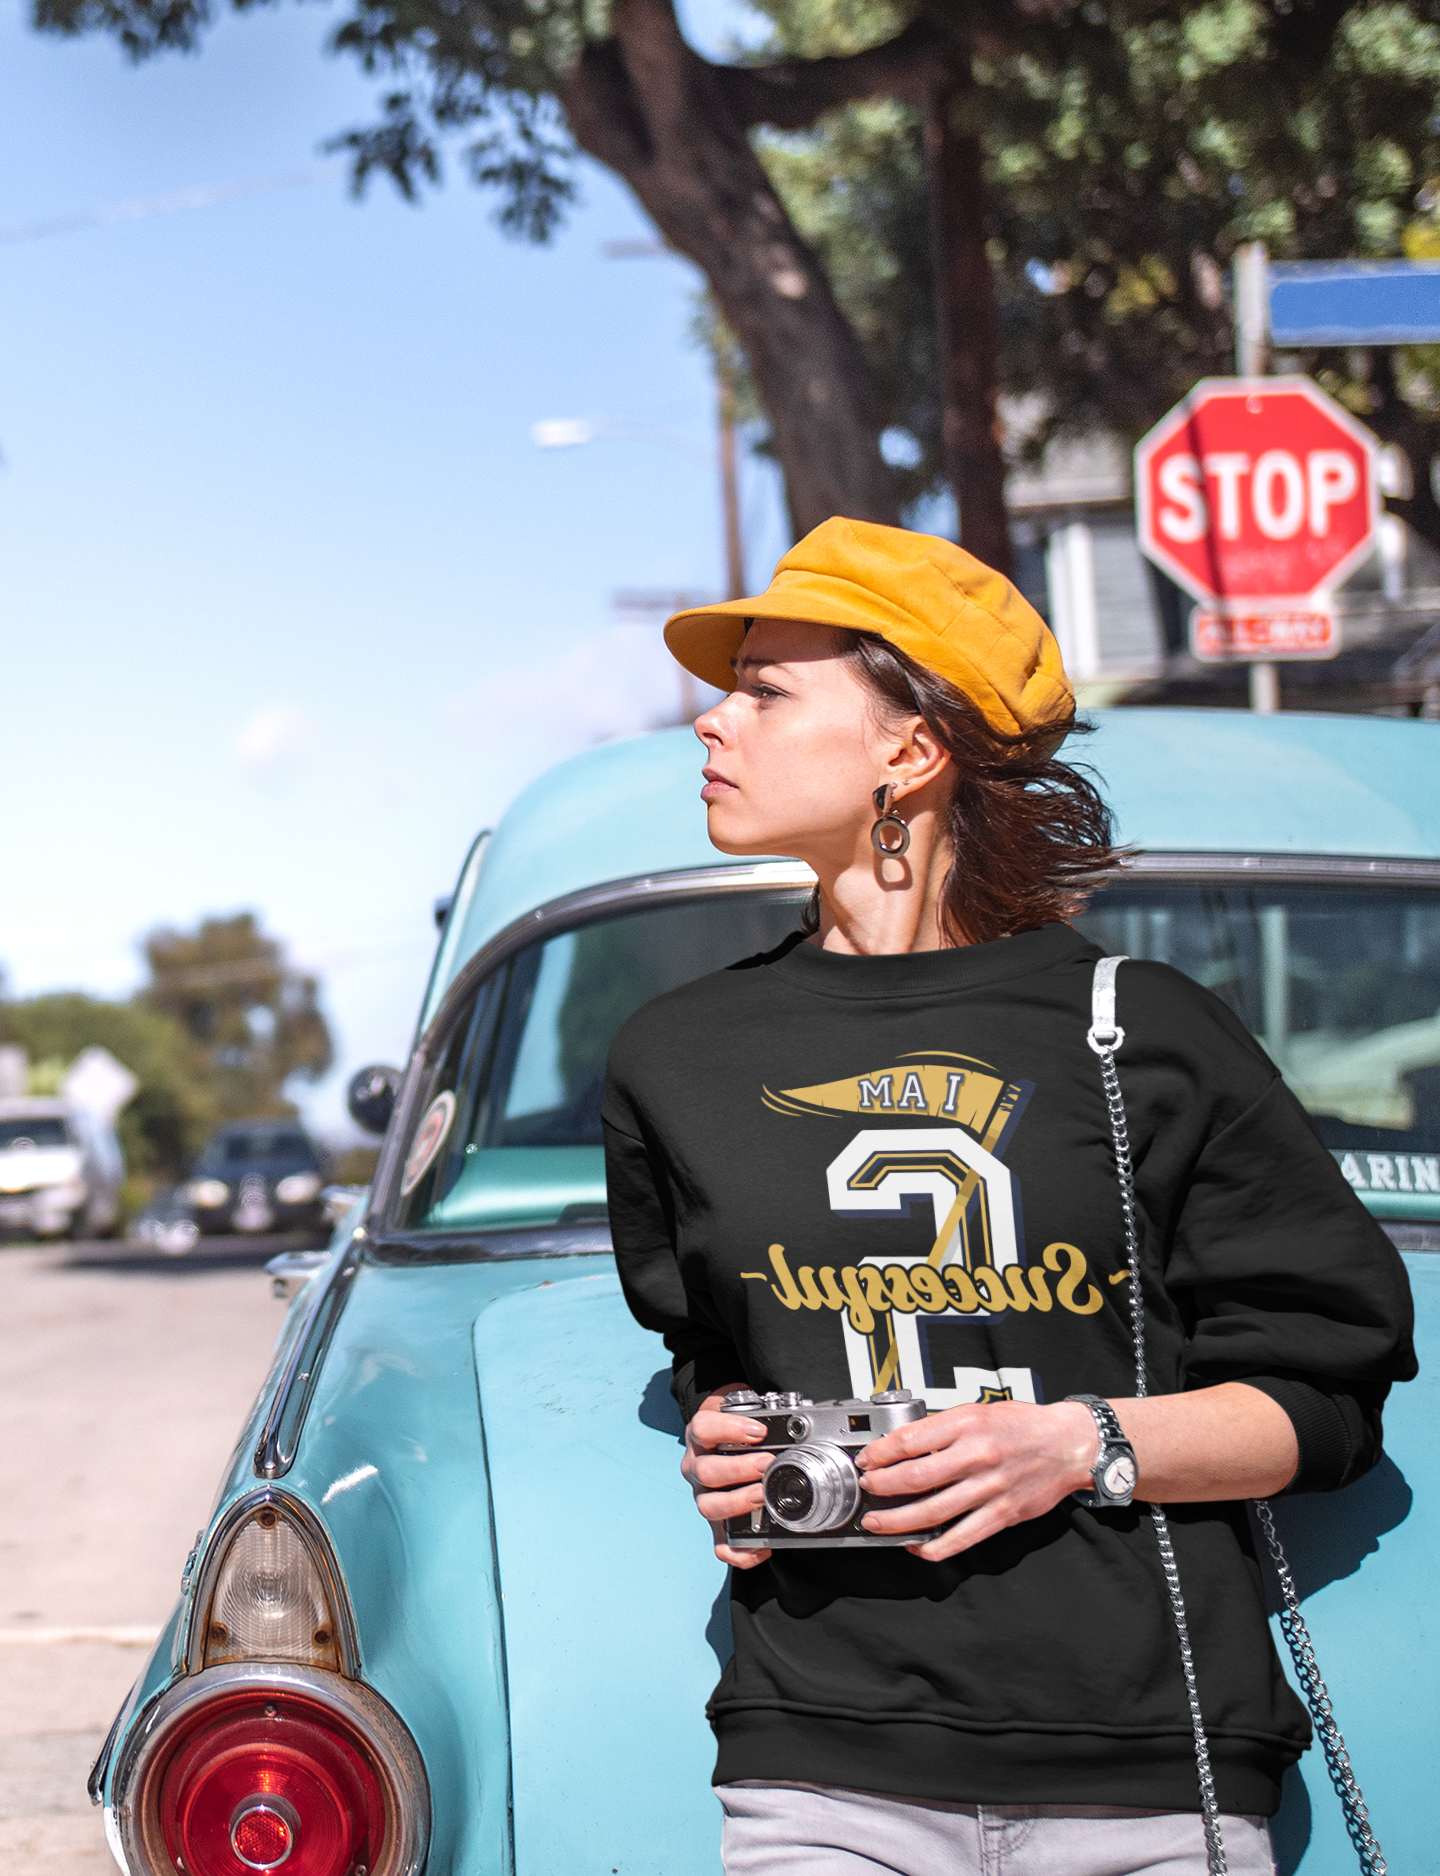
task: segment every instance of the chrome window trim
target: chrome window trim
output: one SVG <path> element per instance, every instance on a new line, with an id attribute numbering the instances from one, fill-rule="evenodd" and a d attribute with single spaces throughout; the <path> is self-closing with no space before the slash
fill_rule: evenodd
<path id="1" fill-rule="evenodd" d="M 1119 871 L 1232 885 L 1239 877 L 1260 877 L 1277 884 L 1367 883 L 1396 886 L 1413 885 L 1440 889 L 1440 858 L 1339 856 L 1316 853 L 1288 854 L 1153 850 L 1124 865 Z M 1118 874 L 1106 879 L 1106 885 L 1115 885 Z"/>
<path id="2" fill-rule="evenodd" d="M 1405 1252 L 1435 1254 L 1440 1252 L 1440 1224 L 1421 1221 L 1408 1221 L 1382 1218 L 1378 1221 L 1398 1250 Z"/>
<path id="3" fill-rule="evenodd" d="M 608 1224 L 596 1222 L 567 1225 L 563 1223 L 521 1227 L 475 1228 L 468 1231 L 396 1233 L 382 1240 L 374 1240 L 367 1253 L 367 1261 L 379 1264 L 447 1264 L 614 1254 Z"/>
<path id="4" fill-rule="evenodd" d="M 203 1637 L 218 1576 L 231 1542 L 241 1525 L 255 1512 L 269 1504 L 300 1528 L 309 1552 L 321 1574 L 323 1587 L 335 1624 L 335 1635 L 342 1676 L 355 1681 L 363 1676 L 357 1626 L 345 1577 L 321 1520 L 308 1504 L 284 1488 L 268 1485 L 250 1489 L 231 1503 L 212 1529 L 200 1563 L 185 1622 L 179 1633 L 173 1668 L 177 1676 L 198 1673 L 204 1656 Z"/>
<path id="5" fill-rule="evenodd" d="M 257 1477 L 272 1479 L 283 1476 L 293 1464 L 301 1430 L 328 1343 L 348 1297 L 360 1264 L 366 1227 L 360 1225 L 327 1274 L 317 1274 L 312 1280 L 316 1289 L 303 1318 L 290 1341 L 253 1456 L 253 1471 Z"/>
<path id="6" fill-rule="evenodd" d="M 110 1808 L 128 1868 L 138 1872 L 152 1869 L 132 1797 L 159 1749 L 190 1712 L 216 1692 L 249 1689 L 303 1694 L 334 1712 L 360 1731 L 372 1748 L 394 1800 L 394 1834 L 369 1876 L 422 1876 L 428 1850 L 431 1818 L 431 1795 L 423 1761 L 411 1734 L 393 1708 L 372 1688 L 336 1674 L 282 1663 L 220 1665 L 174 1682 L 147 1705 L 143 1724 L 132 1727 L 117 1765 Z"/>

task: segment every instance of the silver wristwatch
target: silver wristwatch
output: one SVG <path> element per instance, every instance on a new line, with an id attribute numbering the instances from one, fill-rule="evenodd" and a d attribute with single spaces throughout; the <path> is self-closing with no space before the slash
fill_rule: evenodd
<path id="1" fill-rule="evenodd" d="M 1100 1451 L 1091 1471 L 1092 1489 L 1078 1490 L 1072 1494 L 1077 1502 L 1090 1508 L 1120 1507 L 1131 1504 L 1137 1480 L 1138 1470 L 1134 1450 L 1109 1402 L 1093 1395 L 1077 1394 L 1065 1398 L 1085 1404 L 1095 1422 L 1100 1438 Z"/>

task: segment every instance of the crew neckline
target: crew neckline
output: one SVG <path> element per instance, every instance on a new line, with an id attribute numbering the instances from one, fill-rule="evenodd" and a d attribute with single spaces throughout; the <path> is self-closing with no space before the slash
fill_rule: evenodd
<path id="1" fill-rule="evenodd" d="M 769 957 L 767 968 L 789 981 L 816 992 L 860 998 L 954 990 L 1025 975 L 1097 951 L 1098 947 L 1067 921 L 1054 920 L 987 941 L 964 945 L 894 953 L 852 953 L 822 948 L 800 927 L 785 936 Z"/>

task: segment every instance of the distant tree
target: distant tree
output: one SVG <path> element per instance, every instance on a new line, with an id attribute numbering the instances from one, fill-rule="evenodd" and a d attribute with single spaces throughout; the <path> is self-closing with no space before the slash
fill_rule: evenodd
<path id="1" fill-rule="evenodd" d="M 53 1088 L 58 1076 L 86 1046 L 103 1046 L 137 1077 L 140 1088 L 119 1115 L 117 1125 L 129 1173 L 174 1179 L 181 1175 L 220 1116 L 202 1054 L 175 1018 L 137 1003 L 105 1000 L 70 990 L 0 1003 L 0 1042 L 21 1044 L 32 1066 L 31 1086 L 47 1081 Z"/>
<path id="2" fill-rule="evenodd" d="M 206 917 L 193 933 L 157 928 L 142 940 L 150 976 L 136 1000 L 176 1020 L 200 1054 L 221 1119 L 263 1115 L 292 1115 L 298 1110 L 283 1091 L 293 1075 L 314 1082 L 328 1071 L 334 1060 L 331 1034 L 319 1004 L 318 979 L 287 964 L 280 943 L 262 933 L 252 912 Z"/>

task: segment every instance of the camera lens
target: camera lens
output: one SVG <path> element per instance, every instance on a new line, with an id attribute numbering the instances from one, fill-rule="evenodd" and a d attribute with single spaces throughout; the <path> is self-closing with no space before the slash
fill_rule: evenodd
<path id="1" fill-rule="evenodd" d="M 813 1486 L 803 1467 L 792 1463 L 784 1463 L 771 1468 L 771 1489 L 769 1495 L 776 1515 L 791 1523 L 803 1520 L 814 1508 L 815 1495 Z"/>
<path id="2" fill-rule="evenodd" d="M 837 1446 L 819 1442 L 790 1448 L 775 1460 L 764 1475 L 764 1502 L 773 1521 L 782 1528 L 800 1533 L 823 1531 L 848 1522 L 858 1508 L 860 1497 L 858 1475 L 848 1452 Z"/>

